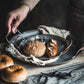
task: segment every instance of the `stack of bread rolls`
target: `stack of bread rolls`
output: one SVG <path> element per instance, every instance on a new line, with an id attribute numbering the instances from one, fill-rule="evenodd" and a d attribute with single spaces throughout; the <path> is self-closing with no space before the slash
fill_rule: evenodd
<path id="1" fill-rule="evenodd" d="M 6 82 L 9 83 L 16 83 L 24 81 L 27 77 L 27 72 L 25 68 L 23 66 L 19 65 L 14 65 L 14 63 L 12 59 L 13 58 L 8 57 L 10 56 L 4 55 L 0 55 L 0 70 L 1 74 L 0 75 L 1 75 L 1 79 Z"/>

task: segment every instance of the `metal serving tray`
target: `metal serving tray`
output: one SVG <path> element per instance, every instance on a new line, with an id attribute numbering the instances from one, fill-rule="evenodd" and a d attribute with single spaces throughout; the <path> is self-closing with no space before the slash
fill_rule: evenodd
<path id="1" fill-rule="evenodd" d="M 26 58 L 26 56 L 23 51 L 23 48 L 26 43 L 30 41 L 38 40 L 42 41 L 46 46 L 46 44 L 48 41 L 48 40 L 52 38 L 56 40 L 58 44 L 58 51 L 57 56 L 59 56 L 58 59 L 53 62 L 46 63 L 44 66 L 50 66 L 62 64 L 68 62 L 74 58 L 76 56 L 74 56 L 77 50 L 76 51 L 76 46 L 73 42 L 73 39 L 69 38 L 68 39 L 68 40 L 58 36 L 45 34 L 40 34 L 42 33 L 38 30 L 32 30 L 28 31 L 25 32 L 21 33 L 20 33 L 14 36 L 9 40 L 8 41 L 8 37 L 10 34 L 6 36 L 6 38 L 9 44 L 8 43 L 7 47 L 11 44 L 13 44 L 17 49 L 17 51 L 18 49 L 20 53 L 25 55 Z M 38 59 L 44 61 L 52 59 L 53 58 L 49 58 L 45 52 L 45 55 L 42 57 L 36 59 Z M 23 61 L 23 59 L 19 59 L 17 56 L 16 58 L 22 61 Z M 33 62 L 30 62 L 37 65 L 39 65 Z M 24 62 L 28 63 L 28 61 L 24 61 Z M 38 66 L 43 66 L 41 65 L 40 65 Z"/>

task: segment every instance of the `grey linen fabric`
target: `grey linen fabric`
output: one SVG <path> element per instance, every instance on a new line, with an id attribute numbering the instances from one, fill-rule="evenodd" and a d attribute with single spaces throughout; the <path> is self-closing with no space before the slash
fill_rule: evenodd
<path id="1" fill-rule="evenodd" d="M 84 83 L 84 79 L 83 81 L 84 77 L 84 67 L 83 69 L 84 66 L 84 65 L 79 67 L 69 69 L 65 69 L 61 71 L 60 69 L 56 70 L 52 70 L 42 73 L 41 74 L 32 76 L 28 78 L 29 84 L 80 84 Z M 67 68 L 69 68 L 68 66 Z"/>

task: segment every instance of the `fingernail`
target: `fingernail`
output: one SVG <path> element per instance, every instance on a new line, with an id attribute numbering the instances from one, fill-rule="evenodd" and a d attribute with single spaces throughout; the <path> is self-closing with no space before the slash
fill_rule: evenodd
<path id="1" fill-rule="evenodd" d="M 16 28 L 14 28 L 16 27 L 12 28 L 12 32 L 15 34 L 16 32 Z"/>
<path id="2" fill-rule="evenodd" d="M 15 28 L 12 28 L 13 33 L 15 30 Z"/>

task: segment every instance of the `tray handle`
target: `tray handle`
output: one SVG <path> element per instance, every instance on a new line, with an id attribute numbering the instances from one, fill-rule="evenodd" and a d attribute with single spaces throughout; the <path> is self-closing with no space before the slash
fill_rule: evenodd
<path id="1" fill-rule="evenodd" d="M 9 42 L 8 37 L 12 32 L 8 33 L 7 33 L 5 37 L 7 42 L 10 44 L 10 40 Z M 16 29 L 19 34 L 21 34 L 21 32 L 17 29 Z"/>
<path id="2" fill-rule="evenodd" d="M 17 43 L 17 39 L 19 38 L 23 38 L 21 39 L 25 40 L 25 38 L 21 36 L 17 36 L 17 37 L 14 42 L 15 45 L 19 50 L 20 48 Z"/>

